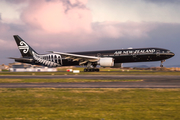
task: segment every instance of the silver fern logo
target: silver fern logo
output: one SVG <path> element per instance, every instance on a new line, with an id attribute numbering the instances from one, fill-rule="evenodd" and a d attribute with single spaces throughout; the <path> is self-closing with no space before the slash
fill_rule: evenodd
<path id="1" fill-rule="evenodd" d="M 62 65 L 62 60 L 61 55 L 53 54 L 40 55 L 35 53 L 36 52 L 32 51 L 33 57 L 34 59 L 43 65 L 53 67 L 58 67 Z"/>
<path id="2" fill-rule="evenodd" d="M 19 49 L 22 49 L 24 54 L 26 54 L 29 50 L 29 46 L 23 41 L 21 41 L 20 44 Z"/>

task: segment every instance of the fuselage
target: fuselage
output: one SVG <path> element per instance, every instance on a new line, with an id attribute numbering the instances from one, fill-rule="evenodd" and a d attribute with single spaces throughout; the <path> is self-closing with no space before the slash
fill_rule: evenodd
<path id="1" fill-rule="evenodd" d="M 77 52 L 68 52 L 70 53 L 56 52 L 52 51 L 48 54 L 39 54 L 34 50 L 21 38 L 17 35 L 13 36 L 16 42 L 22 56 L 21 58 L 10 58 L 13 59 L 17 62 L 27 63 L 35 65 L 39 65 L 51 67 L 68 66 L 80 65 L 84 65 L 88 68 L 84 70 L 87 71 L 96 70 L 98 71 L 95 66 L 99 65 L 103 67 L 115 67 L 117 63 L 118 65 L 119 63 L 138 62 L 159 61 L 163 61 L 174 56 L 174 53 L 169 50 L 160 48 L 146 48 L 126 49 L 106 50 L 95 51 Z M 93 69 L 90 68 L 93 67 Z"/>
<path id="2" fill-rule="evenodd" d="M 17 35 L 13 36 L 15 40 L 19 50 L 22 56 L 21 58 L 15 58 L 11 57 L 10 59 L 14 59 L 17 62 L 27 63 L 35 65 L 39 65 L 51 67 L 70 66 L 85 65 L 86 67 L 83 72 L 99 71 L 99 69 L 95 66 L 99 65 L 102 67 L 119 67 L 119 64 L 123 63 L 134 62 L 140 62 L 157 61 L 161 61 L 161 67 L 163 67 L 162 62 L 163 64 L 163 61 L 174 56 L 174 53 L 169 50 L 160 48 L 146 48 L 126 49 L 106 50 L 95 51 L 75 52 L 70 52 L 68 53 L 51 51 L 49 54 L 39 54 L 28 45 L 22 38 Z"/>
<path id="3" fill-rule="evenodd" d="M 121 63 L 140 62 L 141 62 L 160 61 L 165 60 L 174 56 L 174 53 L 169 50 L 160 48 L 138 48 L 134 49 L 126 49 L 108 50 L 95 51 L 77 52 L 69 52 L 72 54 L 82 55 L 93 56 L 102 58 L 107 57 L 113 58 L 114 62 L 114 64 Z M 33 52 L 33 56 L 31 58 L 29 57 L 27 58 L 28 60 L 24 59 L 20 60 L 17 59 L 14 61 L 19 62 L 28 63 L 30 64 L 47 66 L 51 67 L 66 66 L 72 66 L 79 65 L 80 63 L 80 61 L 75 61 L 72 59 L 68 59 L 62 55 L 55 54 L 49 53 L 51 54 L 38 54 Z M 87 63 L 86 63 L 83 65 L 87 65 Z M 29 60 L 30 58 L 32 60 Z"/>
<path id="4" fill-rule="evenodd" d="M 143 62 L 158 61 L 165 60 L 174 56 L 174 53 L 169 50 L 160 48 L 138 48 L 134 49 L 126 49 L 108 50 L 95 51 L 77 52 L 69 52 L 73 54 L 84 55 L 100 57 L 112 57 L 114 59 L 114 63 L 122 63 L 139 62 Z M 79 65 L 79 62 L 75 61 L 74 62 L 70 59 L 68 59 L 62 58 L 63 67 L 64 66 L 75 65 Z"/>

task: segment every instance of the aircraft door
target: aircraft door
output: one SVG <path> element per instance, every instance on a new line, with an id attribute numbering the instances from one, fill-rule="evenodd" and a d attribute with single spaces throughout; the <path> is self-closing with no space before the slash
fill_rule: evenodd
<path id="1" fill-rule="evenodd" d="M 160 56 L 160 50 L 157 50 L 156 52 L 156 56 Z"/>
<path id="2" fill-rule="evenodd" d="M 132 56 L 134 57 L 132 58 L 137 58 L 137 53 L 135 52 L 133 52 Z"/>

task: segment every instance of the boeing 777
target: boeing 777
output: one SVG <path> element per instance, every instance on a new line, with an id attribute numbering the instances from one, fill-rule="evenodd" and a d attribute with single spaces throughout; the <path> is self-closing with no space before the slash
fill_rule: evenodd
<path id="1" fill-rule="evenodd" d="M 110 50 L 98 51 L 78 52 L 72 52 L 68 53 L 51 51 L 50 52 L 49 54 L 39 54 L 34 50 L 21 38 L 17 35 L 13 36 L 16 42 L 22 56 L 21 58 L 10 58 L 13 59 L 17 62 L 26 63 L 34 65 L 39 65 L 51 67 L 70 66 L 76 66 L 78 65 L 87 67 L 83 70 L 86 72 L 99 71 L 99 70 L 96 65 L 100 65 L 102 67 L 113 67 L 120 63 L 139 62 L 160 61 L 161 61 L 161 67 L 163 67 L 162 63 L 167 59 L 173 57 L 174 53 L 169 50 L 160 48 L 147 48 L 127 49 Z"/>

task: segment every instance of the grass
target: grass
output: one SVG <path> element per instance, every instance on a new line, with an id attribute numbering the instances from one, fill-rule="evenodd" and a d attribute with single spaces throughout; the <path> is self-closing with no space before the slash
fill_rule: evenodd
<path id="1" fill-rule="evenodd" d="M 77 75 L 180 75 L 180 72 L 174 71 L 175 72 L 161 71 L 149 71 L 146 70 L 142 71 L 116 71 L 110 72 L 106 71 L 96 72 L 82 72 L 82 71 Z M 0 72 L 0 75 L 75 75 L 75 74 L 71 72 L 67 72 L 63 71 L 65 72 Z"/>
<path id="2" fill-rule="evenodd" d="M 8 79 L 0 79 L 0 83 L 63 83 L 78 82 L 128 82 L 137 81 L 141 81 L 143 80 L 135 79 L 112 79 L 108 80 L 100 79 L 82 79 L 72 78 L 56 79 L 17 79 L 11 78 L 13 79 L 6 78 Z"/>
<path id="3" fill-rule="evenodd" d="M 52 88 L 34 89 L 16 88 L 12 89 L 2 88 L 0 90 L 0 120 L 16 120 L 20 119 L 23 120 L 103 120 L 146 120 L 180 120 L 180 89 L 60 89 Z"/>

